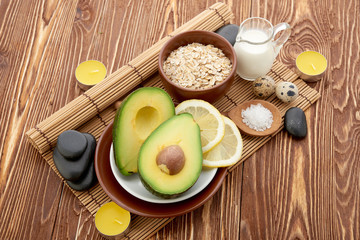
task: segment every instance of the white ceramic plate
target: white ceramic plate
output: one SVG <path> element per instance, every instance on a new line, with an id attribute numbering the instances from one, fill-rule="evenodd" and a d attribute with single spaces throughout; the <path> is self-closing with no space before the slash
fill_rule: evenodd
<path id="1" fill-rule="evenodd" d="M 187 191 L 176 198 L 170 199 L 164 199 L 156 196 L 149 192 L 142 184 L 138 174 L 133 174 L 129 176 L 125 176 L 121 174 L 115 162 L 114 154 L 113 149 L 113 145 L 111 145 L 110 154 L 110 163 L 112 171 L 115 177 L 118 182 L 127 192 L 136 197 L 140 199 L 148 202 L 157 203 L 172 203 L 182 201 L 192 197 L 203 190 L 212 180 L 217 172 L 217 168 L 203 168 L 202 172 L 199 177 L 195 184 Z"/>

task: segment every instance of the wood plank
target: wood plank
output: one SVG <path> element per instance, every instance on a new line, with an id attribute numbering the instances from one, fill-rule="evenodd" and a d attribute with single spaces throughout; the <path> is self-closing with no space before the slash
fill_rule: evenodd
<path id="1" fill-rule="evenodd" d="M 25 131 L 42 119 L 54 112 L 54 110 L 74 96 L 63 95 L 62 101 L 54 101 L 54 79 L 61 79 L 60 74 L 56 75 L 52 70 L 62 62 L 62 52 L 67 36 L 66 26 L 71 24 L 73 10 L 72 1 L 59 3 L 39 1 L 10 1 L 6 2 L 2 1 L 0 5 L 1 20 L 0 37 L 0 83 L 1 87 L 0 94 L 1 101 L 0 108 L 1 123 L 0 136 L 1 163 L 0 172 L 1 179 L 0 218 L 0 239 L 34 239 L 40 236 L 50 239 L 55 220 L 58 206 L 61 196 L 62 182 L 24 138 Z M 61 18 L 62 13 L 67 18 Z M 60 83 L 64 87 L 64 82 Z M 43 91 L 38 89 L 47 89 Z"/>
<path id="2" fill-rule="evenodd" d="M 236 17 L 232 22 L 238 24 L 248 16 L 262 16 L 276 23 L 283 21 L 289 22 L 293 27 L 293 33 L 279 56 L 280 61 L 293 68 L 297 54 L 307 49 L 320 51 L 327 57 L 330 67 L 323 81 L 311 85 L 323 94 L 320 100 L 306 112 L 310 133 L 305 140 L 293 140 L 283 131 L 243 164 L 230 173 L 220 191 L 205 205 L 192 213 L 178 217 L 150 239 L 214 239 L 263 238 L 360 239 L 360 195 L 359 130 L 360 121 L 359 100 L 359 40 L 360 8 L 359 1 L 353 0 L 345 2 L 324 0 L 316 1 L 273 1 L 241 1 L 227 0 L 227 4 L 231 7 Z M 26 131 L 82 93 L 75 85 L 74 70 L 80 62 L 92 58 L 104 62 L 112 72 L 216 1 L 159 1 L 87 1 L 0 1 L 0 139 L 0 239 L 76 239 L 100 239 L 89 213 L 80 203 L 24 138 Z"/>
<path id="3" fill-rule="evenodd" d="M 52 239 L 102 239 L 94 224 L 94 217 L 90 213 L 80 202 L 66 186 L 64 187 L 60 205 L 55 223 L 55 227 L 52 235 Z"/>
<path id="4" fill-rule="evenodd" d="M 278 135 L 260 150 L 250 159 L 244 163 L 244 176 L 242 198 L 241 233 L 240 238 L 249 239 L 359 239 L 359 228 L 360 217 L 359 198 L 360 176 L 358 156 L 359 152 L 359 113 L 354 109 L 358 108 L 358 90 L 359 79 L 356 75 L 359 71 L 359 55 L 354 53 L 354 48 L 359 49 L 359 31 L 351 31 L 359 22 L 359 1 L 349 1 L 345 6 L 338 1 L 285 1 L 279 2 L 267 1 L 261 2 L 253 1 L 252 16 L 263 16 L 276 24 L 283 21 L 289 22 L 293 26 L 291 38 L 285 45 L 279 56 L 282 62 L 295 68 L 294 60 L 299 53 L 306 50 L 314 50 L 323 53 L 328 59 L 329 68 L 325 78 L 320 82 L 310 85 L 318 90 L 322 96 L 316 105 L 305 111 L 310 132 L 306 139 L 296 141 L 284 132 Z"/>
<path id="5" fill-rule="evenodd" d="M 321 21 L 330 29 L 324 37 L 325 41 L 330 43 L 330 47 L 328 51 L 331 61 L 331 71 L 329 75 L 329 82 L 322 85 L 321 89 L 327 93 L 327 97 L 319 107 L 320 111 L 326 111 L 333 120 L 326 120 L 326 116 L 319 114 L 317 116 L 318 121 L 326 122 L 319 128 L 319 133 L 325 132 L 329 138 L 324 138 L 320 134 L 317 145 L 322 147 L 324 151 L 320 151 L 319 159 L 327 159 L 331 166 L 331 171 L 325 173 L 326 186 L 334 186 L 330 189 L 331 197 L 331 201 L 329 206 L 331 210 L 331 219 L 332 235 L 334 238 L 353 239 L 360 239 L 360 163 L 359 159 L 360 151 L 359 144 L 360 140 L 359 135 L 360 131 L 359 89 L 360 79 L 358 75 L 360 68 L 360 58 L 359 54 L 360 42 L 360 33 L 358 29 L 360 22 L 360 5 L 359 1 L 348 1 L 346 5 L 337 2 L 327 1 L 323 3 L 326 6 L 328 17 Z M 327 16 L 324 12 L 322 16 Z M 322 202 L 319 205 L 323 206 Z"/>

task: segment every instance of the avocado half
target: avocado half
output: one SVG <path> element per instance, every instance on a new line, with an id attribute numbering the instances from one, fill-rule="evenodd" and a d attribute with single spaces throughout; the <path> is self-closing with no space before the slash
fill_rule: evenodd
<path id="1" fill-rule="evenodd" d="M 145 88 L 140 88 L 131 93 L 122 103 L 115 116 L 113 127 L 113 141 L 115 161 L 120 171 L 123 175 L 130 175 L 138 171 L 138 154 L 141 146 L 150 133 L 158 127 L 163 122 L 171 117 L 175 115 L 175 108 L 171 98 L 165 91 L 159 88 L 151 87 L 143 87 Z"/>
<path id="2" fill-rule="evenodd" d="M 173 198 L 188 190 L 196 182 L 200 175 L 202 170 L 202 151 L 200 133 L 200 129 L 198 125 L 194 120 L 191 114 L 184 113 L 175 116 L 162 123 L 157 129 L 153 131 L 143 144 L 140 150 L 138 161 L 139 176 L 144 186 L 152 193 L 157 196 L 164 198 Z M 160 152 L 170 146 L 179 146 L 182 150 L 184 158 L 184 164 L 182 168 L 178 173 L 171 175 L 163 171 L 157 162 L 157 158 Z"/>

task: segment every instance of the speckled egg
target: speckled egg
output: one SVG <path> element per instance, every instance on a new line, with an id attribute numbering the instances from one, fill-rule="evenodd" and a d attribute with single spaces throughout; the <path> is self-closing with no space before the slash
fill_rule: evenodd
<path id="1" fill-rule="evenodd" d="M 268 76 L 264 76 L 256 79 L 253 83 L 253 90 L 254 94 L 258 97 L 264 98 L 269 96 L 275 92 L 275 82 L 272 77 Z"/>
<path id="2" fill-rule="evenodd" d="M 298 89 L 296 85 L 294 83 L 290 82 L 281 82 L 277 84 L 276 89 L 276 94 L 279 99 L 284 102 L 287 103 L 294 101 L 298 96 Z"/>

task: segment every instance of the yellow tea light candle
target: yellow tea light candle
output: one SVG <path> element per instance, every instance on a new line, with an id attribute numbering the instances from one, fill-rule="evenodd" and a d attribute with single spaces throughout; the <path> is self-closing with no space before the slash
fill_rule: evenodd
<path id="1" fill-rule="evenodd" d="M 305 51 L 298 55 L 296 59 L 296 64 L 300 77 L 306 81 L 310 82 L 314 82 L 320 80 L 323 76 L 327 67 L 327 61 L 325 57 L 321 54 L 317 52 L 313 51 Z"/>
<path id="2" fill-rule="evenodd" d="M 103 63 L 100 62 L 95 60 L 90 60 L 83 62 L 76 68 L 75 75 L 78 83 L 81 89 L 86 90 L 87 90 L 93 86 L 100 82 L 105 78 L 106 74 L 106 68 Z"/>
<path id="3" fill-rule="evenodd" d="M 131 219 L 130 212 L 122 208 L 112 201 L 101 206 L 97 212 L 95 216 L 95 223 L 96 227 L 101 234 L 105 237 L 109 239 L 117 239 L 122 237 L 129 231 L 130 219 Z"/>

